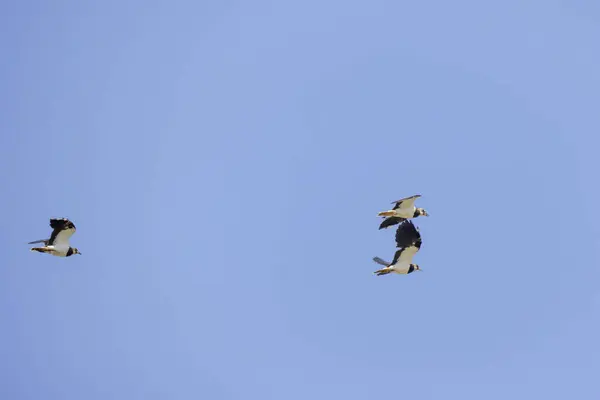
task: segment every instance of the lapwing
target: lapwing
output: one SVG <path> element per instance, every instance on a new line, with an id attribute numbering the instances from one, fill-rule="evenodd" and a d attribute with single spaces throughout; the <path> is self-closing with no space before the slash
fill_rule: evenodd
<path id="1" fill-rule="evenodd" d="M 410 220 L 404 220 L 397 228 L 395 237 L 396 241 L 396 247 L 399 248 L 395 253 L 393 261 L 389 263 L 378 257 L 372 258 L 375 262 L 386 267 L 374 272 L 378 276 L 385 275 L 390 273 L 405 274 L 409 274 L 415 271 L 421 271 L 420 267 L 412 262 L 414 255 L 419 251 L 422 244 L 421 236 L 419 231 Z"/>
<path id="2" fill-rule="evenodd" d="M 77 248 L 70 247 L 69 241 L 70 237 L 75 233 L 76 229 L 75 225 L 69 220 L 65 218 L 52 218 L 50 221 L 50 226 L 53 230 L 49 239 L 47 239 L 30 242 L 28 244 L 44 243 L 44 247 L 37 247 L 31 248 L 31 251 L 35 251 L 49 254 L 60 257 L 68 257 L 77 254 L 81 255 Z"/>
<path id="3" fill-rule="evenodd" d="M 418 194 L 410 197 L 404 198 L 391 203 L 396 205 L 391 210 L 380 212 L 377 215 L 384 217 L 384 221 L 380 224 L 379 229 L 383 229 L 395 225 L 408 219 L 415 218 L 421 216 L 430 216 L 425 209 L 414 207 L 415 200 L 422 196 Z"/>

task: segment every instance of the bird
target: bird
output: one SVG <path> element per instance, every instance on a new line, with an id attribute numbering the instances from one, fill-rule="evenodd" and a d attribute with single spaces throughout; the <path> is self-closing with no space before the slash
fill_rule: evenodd
<path id="1" fill-rule="evenodd" d="M 415 271 L 421 271 L 420 266 L 412 262 L 413 257 L 421 249 L 422 241 L 419 229 L 415 227 L 411 220 L 404 220 L 397 228 L 395 237 L 396 243 L 396 247 L 399 248 L 395 253 L 393 261 L 389 263 L 378 257 L 374 257 L 373 261 L 386 267 L 374 272 L 377 276 L 385 275 L 390 273 L 405 274 L 409 274 Z"/>
<path id="2" fill-rule="evenodd" d="M 379 228 L 380 230 L 397 224 L 411 218 L 415 218 L 421 216 L 429 216 L 428 212 L 424 209 L 415 207 L 415 200 L 422 196 L 418 194 L 398 200 L 391 203 L 396 205 L 391 210 L 379 212 L 378 216 L 384 217 L 384 221 L 380 224 Z"/>
<path id="3" fill-rule="evenodd" d="M 81 255 L 78 249 L 70 246 L 69 241 L 70 237 L 76 232 L 76 227 L 68 218 L 50 218 L 50 226 L 53 230 L 49 239 L 46 239 L 29 242 L 28 244 L 44 243 L 44 247 L 34 247 L 29 250 L 32 251 L 36 251 L 42 253 L 46 253 L 60 257 L 68 257 L 77 254 Z"/>

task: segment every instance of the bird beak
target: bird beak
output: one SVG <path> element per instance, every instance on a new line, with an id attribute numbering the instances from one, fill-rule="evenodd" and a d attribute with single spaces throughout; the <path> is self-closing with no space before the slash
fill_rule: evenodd
<path id="1" fill-rule="evenodd" d="M 83 254 L 79 252 L 78 255 L 82 255 Z"/>

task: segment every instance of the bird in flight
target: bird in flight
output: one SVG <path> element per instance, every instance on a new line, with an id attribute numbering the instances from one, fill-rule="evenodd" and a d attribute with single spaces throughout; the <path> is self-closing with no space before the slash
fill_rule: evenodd
<path id="1" fill-rule="evenodd" d="M 30 250 L 49 254 L 60 257 L 68 257 L 77 254 L 81 255 L 77 248 L 71 247 L 69 241 L 70 237 L 75 233 L 76 229 L 75 225 L 69 220 L 65 218 L 50 218 L 50 226 L 53 230 L 49 239 L 44 239 L 27 243 L 32 244 L 43 243 L 44 247 L 34 247 Z"/>
<path id="2" fill-rule="evenodd" d="M 379 229 L 384 229 L 402 222 L 411 218 L 416 218 L 420 216 L 430 216 L 425 209 L 414 207 L 415 200 L 422 196 L 418 194 L 408 197 L 393 202 L 391 203 L 396 205 L 390 210 L 379 212 L 378 216 L 384 217 L 384 221 L 380 224 Z"/>
<path id="3" fill-rule="evenodd" d="M 421 236 L 419 231 L 410 220 L 404 220 L 397 228 L 395 237 L 397 250 L 395 253 L 393 261 L 389 263 L 378 257 L 372 258 L 375 262 L 385 267 L 374 272 L 378 276 L 385 275 L 390 273 L 405 274 L 409 274 L 415 271 L 421 271 L 419 265 L 413 263 L 413 258 L 420 249 L 422 244 Z"/>

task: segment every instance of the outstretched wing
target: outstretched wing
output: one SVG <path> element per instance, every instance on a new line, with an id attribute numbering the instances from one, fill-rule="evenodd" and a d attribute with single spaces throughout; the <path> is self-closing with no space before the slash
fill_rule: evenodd
<path id="1" fill-rule="evenodd" d="M 397 208 L 404 209 L 410 209 L 414 206 L 415 200 L 421 196 L 422 195 L 418 194 L 409 197 L 394 201 L 392 204 L 396 203 L 393 209 L 399 209 Z"/>
<path id="2" fill-rule="evenodd" d="M 40 240 L 29 242 L 28 243 L 28 244 L 32 244 L 43 243 L 46 245 L 48 245 L 49 240 L 47 239 L 42 239 L 44 240 Z"/>
<path id="3" fill-rule="evenodd" d="M 75 233 L 76 229 L 75 225 L 69 220 L 65 218 L 58 219 L 50 219 L 50 225 L 53 229 L 50 239 L 48 241 L 48 245 L 51 245 L 59 247 L 64 246 L 69 246 L 69 240 L 71 236 Z"/>
<path id="4" fill-rule="evenodd" d="M 410 246 L 415 245 L 420 248 L 421 244 L 421 236 L 417 228 L 416 228 L 411 220 L 404 220 L 398 227 L 396 231 L 395 237 L 396 243 L 396 247 L 401 248 Z"/>
<path id="5" fill-rule="evenodd" d="M 391 265 L 382 259 L 378 257 L 374 257 L 373 260 L 374 261 L 379 264 L 384 266 L 389 267 L 387 266 Z"/>
<path id="6" fill-rule="evenodd" d="M 389 217 L 384 219 L 380 225 L 379 228 L 381 230 L 397 224 L 407 219 L 399 217 Z"/>
<path id="7" fill-rule="evenodd" d="M 405 247 L 400 249 L 396 251 L 392 264 L 408 264 L 412 263 L 412 260 L 415 254 L 419 251 L 419 247 L 415 246 Z"/>

